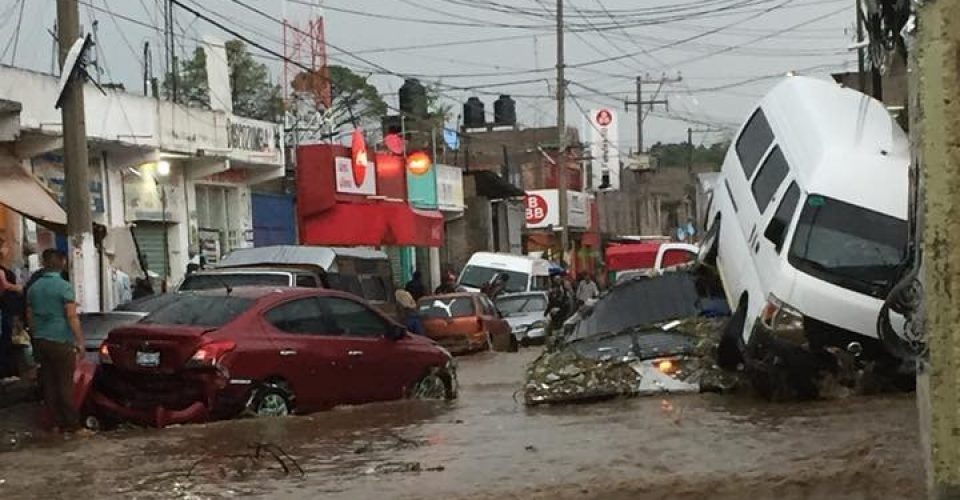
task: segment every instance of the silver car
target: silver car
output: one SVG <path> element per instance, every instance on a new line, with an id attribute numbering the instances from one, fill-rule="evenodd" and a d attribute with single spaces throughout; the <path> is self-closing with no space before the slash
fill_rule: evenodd
<path id="1" fill-rule="evenodd" d="M 527 292 L 500 296 L 495 301 L 498 309 L 511 327 L 513 335 L 521 345 L 528 345 L 545 342 L 546 327 L 549 320 L 548 315 L 548 295 L 544 292 Z"/>

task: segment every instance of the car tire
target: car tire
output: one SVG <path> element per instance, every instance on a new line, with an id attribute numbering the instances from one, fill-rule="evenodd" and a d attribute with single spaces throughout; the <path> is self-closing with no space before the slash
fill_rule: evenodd
<path id="1" fill-rule="evenodd" d="M 285 416 L 293 414 L 294 408 L 293 403 L 294 399 L 290 390 L 283 384 L 266 384 L 257 389 L 248 402 L 245 413 L 250 416 L 256 417 Z"/>
<path id="2" fill-rule="evenodd" d="M 740 339 L 746 322 L 747 310 L 746 311 L 747 303 L 744 299 L 739 305 L 734 315 L 727 321 L 718 344 L 716 358 L 717 366 L 725 370 L 736 370 L 744 361 L 743 355 L 740 345 L 741 343 Z"/>
<path id="3" fill-rule="evenodd" d="M 410 395 L 411 399 L 428 400 L 443 400 L 452 399 L 456 397 L 455 395 L 451 396 L 452 389 L 450 386 L 449 377 L 445 377 L 440 370 L 432 369 L 413 385 Z"/>

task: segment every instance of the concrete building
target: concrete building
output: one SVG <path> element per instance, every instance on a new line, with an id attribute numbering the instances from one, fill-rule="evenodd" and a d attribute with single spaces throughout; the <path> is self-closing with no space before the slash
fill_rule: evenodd
<path id="1" fill-rule="evenodd" d="M 105 94 L 90 84 L 84 88 L 90 164 L 91 207 L 95 223 L 103 226 L 106 237 L 100 242 L 101 270 L 97 303 L 81 303 L 84 310 L 110 309 L 116 305 L 110 290 L 112 268 L 137 276 L 146 272 L 158 282 L 173 286 L 181 279 L 192 254 L 200 252 L 213 262 L 229 250 L 253 245 L 251 187 L 284 176 L 283 134 L 281 125 L 236 116 L 229 112 L 191 108 L 114 89 L 105 89 Z M 10 241 L 37 249 L 67 246 L 62 234 L 34 222 L 22 195 L 45 196 L 44 190 L 62 198 L 63 176 L 61 115 L 54 107 L 59 80 L 54 76 L 0 65 L 0 101 L 8 103 L 0 108 L 4 133 L 0 135 L 0 176 L 27 171 L 35 176 L 39 184 L 35 193 L 11 193 L 0 189 L 0 203 L 13 210 L 3 210 L 3 230 Z"/>

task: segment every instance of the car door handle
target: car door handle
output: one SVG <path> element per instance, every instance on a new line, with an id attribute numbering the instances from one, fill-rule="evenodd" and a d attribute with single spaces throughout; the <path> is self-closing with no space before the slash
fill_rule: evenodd
<path id="1" fill-rule="evenodd" d="M 347 352 L 348 356 L 354 357 L 358 357 L 364 355 L 363 351 L 355 350 L 351 350 Z"/>
<path id="2" fill-rule="evenodd" d="M 297 354 L 297 351 L 293 349 L 281 349 L 279 352 L 280 356 L 286 357 L 293 356 Z"/>

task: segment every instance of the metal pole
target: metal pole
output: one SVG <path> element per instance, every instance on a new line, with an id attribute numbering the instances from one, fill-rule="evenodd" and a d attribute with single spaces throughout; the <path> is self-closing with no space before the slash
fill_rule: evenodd
<path id="1" fill-rule="evenodd" d="M 164 264 L 163 273 L 163 280 L 161 283 L 161 289 L 162 293 L 166 293 L 170 276 L 169 243 L 169 235 L 167 221 L 167 198 L 165 186 L 160 183 L 158 178 L 155 177 L 155 181 L 160 189 L 162 217 L 163 239 Z"/>
<path id="2" fill-rule="evenodd" d="M 561 262 L 566 262 L 566 255 L 569 245 L 568 210 L 567 190 L 566 153 L 565 97 L 564 37 L 563 0 L 557 0 L 556 32 L 557 40 L 557 119 L 558 147 L 557 151 L 559 223 L 561 227 Z"/>
<path id="3" fill-rule="evenodd" d="M 65 188 L 67 211 L 67 233 L 71 249 L 70 274 L 79 306 L 85 311 L 98 311 L 97 290 L 95 286 L 97 269 L 96 265 L 89 192 L 89 167 L 85 125 L 83 88 L 84 78 L 72 78 L 64 90 L 62 111 Z M 57 14 L 59 30 L 59 62 L 62 70 L 69 49 L 80 37 L 78 0 L 57 0 Z"/>
<path id="4" fill-rule="evenodd" d="M 636 76 L 636 91 L 637 113 L 637 125 L 638 133 L 637 131 L 638 143 L 638 153 L 641 154 L 644 152 L 643 121 L 644 121 L 642 105 L 642 84 L 643 76 Z"/>
<path id="5" fill-rule="evenodd" d="M 934 499 L 960 498 L 960 438 L 957 433 L 960 423 L 960 387 L 957 383 L 960 366 L 957 361 L 960 356 L 960 284 L 955 278 L 960 272 L 960 222 L 955 215 L 960 208 L 960 148 L 956 148 L 956 138 L 960 136 L 960 67 L 957 63 L 957 55 L 960 51 L 960 2 L 946 0 L 932 0 L 917 4 L 917 30 L 911 79 L 911 133 L 914 150 L 913 158 L 920 168 L 920 195 L 923 200 L 921 227 L 923 238 L 921 277 L 923 284 L 926 334 L 929 342 L 929 364 L 921 362 L 918 368 L 918 401 L 921 433 L 927 458 L 928 497 Z"/>
<path id="6" fill-rule="evenodd" d="M 866 93 L 865 52 L 865 48 L 861 47 L 858 50 L 858 77 L 859 91 Z M 856 0 L 857 44 L 864 42 L 864 27 L 862 11 L 862 0 Z"/>

